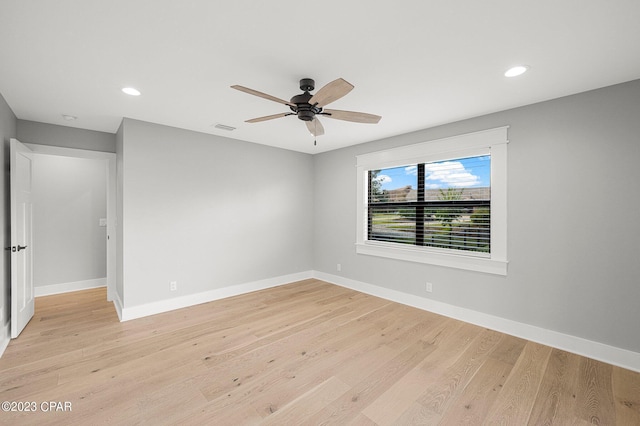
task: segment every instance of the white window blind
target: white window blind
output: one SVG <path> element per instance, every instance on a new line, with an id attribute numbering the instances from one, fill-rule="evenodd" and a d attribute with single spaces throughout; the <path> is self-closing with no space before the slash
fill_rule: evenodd
<path id="1" fill-rule="evenodd" d="M 368 171 L 369 184 L 368 203 L 368 240 L 428 247 L 439 249 L 466 251 L 480 253 L 490 253 L 490 215 L 491 193 L 490 181 L 491 159 L 490 155 L 485 155 L 466 158 L 455 158 L 443 161 L 413 164 L 397 167 L 372 170 Z"/>

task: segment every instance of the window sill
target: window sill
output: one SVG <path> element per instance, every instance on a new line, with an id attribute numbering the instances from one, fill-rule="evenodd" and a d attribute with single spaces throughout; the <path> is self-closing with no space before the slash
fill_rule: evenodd
<path id="1" fill-rule="evenodd" d="M 356 243 L 356 250 L 357 254 L 362 254 L 428 264 L 500 275 L 507 276 L 507 260 L 497 260 L 486 257 L 474 256 L 467 256 L 445 253 L 440 253 L 419 247 L 398 247 L 395 245 L 391 247 L 385 244 L 367 242 L 363 243 Z"/>

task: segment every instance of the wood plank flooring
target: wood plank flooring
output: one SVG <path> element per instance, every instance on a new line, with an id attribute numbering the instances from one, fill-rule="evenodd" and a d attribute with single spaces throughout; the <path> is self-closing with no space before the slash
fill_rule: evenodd
<path id="1" fill-rule="evenodd" d="M 35 316 L 18 339 L 12 341 L 0 361 L 0 400 L 26 404 L 36 412 L 0 412 L 0 424 L 23 425 L 97 425 L 101 424 L 200 425 L 323 425 L 484 425 L 640 425 L 640 374 L 528 341 L 315 280 L 308 280 L 127 322 L 120 323 L 104 288 L 37 298 Z"/>

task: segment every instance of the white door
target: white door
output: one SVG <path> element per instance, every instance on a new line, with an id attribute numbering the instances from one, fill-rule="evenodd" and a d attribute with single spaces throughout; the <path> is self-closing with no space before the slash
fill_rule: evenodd
<path id="1" fill-rule="evenodd" d="M 15 139 L 10 140 L 10 186 L 11 208 L 11 332 L 11 338 L 16 338 L 34 315 L 34 294 L 32 268 L 32 208 L 31 193 L 33 160 L 30 149 Z"/>

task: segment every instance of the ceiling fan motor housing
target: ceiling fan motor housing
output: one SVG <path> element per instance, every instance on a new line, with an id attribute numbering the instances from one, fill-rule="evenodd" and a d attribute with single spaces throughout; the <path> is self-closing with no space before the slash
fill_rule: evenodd
<path id="1" fill-rule="evenodd" d="M 297 95 L 291 98 L 291 103 L 295 104 L 297 107 L 290 106 L 290 108 L 295 114 L 296 112 L 298 118 L 303 121 L 312 121 L 317 113 L 318 115 L 322 110 L 322 108 L 310 104 L 309 101 L 313 96 L 306 90 L 305 93 Z M 301 89 L 303 89 L 303 80 L 309 80 L 312 82 L 314 81 L 310 79 L 303 79 L 300 83 Z M 311 85 L 311 90 L 313 90 L 313 85 Z"/>

